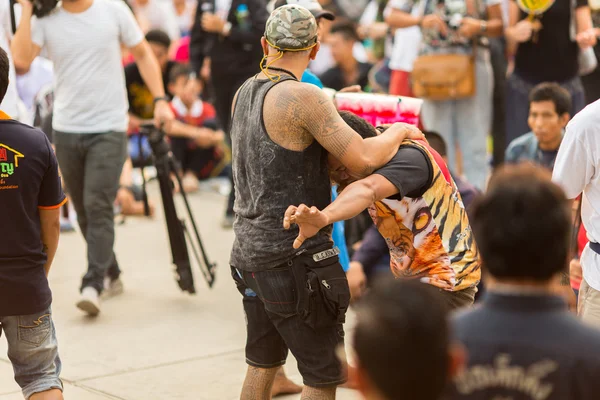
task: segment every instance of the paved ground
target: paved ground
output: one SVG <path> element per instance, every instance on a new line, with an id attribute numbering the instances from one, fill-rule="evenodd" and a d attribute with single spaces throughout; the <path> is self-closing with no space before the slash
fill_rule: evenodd
<path id="1" fill-rule="evenodd" d="M 172 276 L 170 253 L 164 223 L 160 212 L 155 220 L 128 219 L 124 225 L 118 227 L 116 249 L 124 274 L 125 294 L 103 302 L 101 315 L 94 319 L 84 317 L 75 307 L 81 276 L 86 266 L 85 245 L 79 233 L 63 234 L 51 274 L 50 284 L 54 294 L 53 309 L 62 360 L 66 399 L 87 400 L 117 399 L 136 400 L 160 399 L 233 400 L 238 398 L 245 370 L 243 347 L 245 335 L 245 324 L 239 295 L 230 277 L 227 262 L 234 233 L 220 229 L 219 220 L 223 213 L 224 197 L 214 193 L 200 193 L 191 197 L 194 212 L 209 254 L 218 264 L 218 279 L 214 288 L 209 291 L 198 272 L 196 279 L 197 294 L 192 296 L 181 293 Z M 0 340 L 0 400 L 22 400 L 18 386 L 14 382 L 4 340 Z M 293 379 L 301 383 L 294 360 L 290 358 L 286 370 Z M 338 398 L 344 400 L 358 400 L 355 393 L 340 388 Z M 158 188 L 152 185 L 151 195 L 157 200 Z M 294 400 L 300 396 L 290 396 L 281 399 Z"/>

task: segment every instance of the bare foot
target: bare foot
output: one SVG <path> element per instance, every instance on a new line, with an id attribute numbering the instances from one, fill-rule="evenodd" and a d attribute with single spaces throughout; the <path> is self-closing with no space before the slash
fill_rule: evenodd
<path id="1" fill-rule="evenodd" d="M 273 384 L 271 393 L 272 397 L 288 394 L 297 394 L 302 392 L 302 387 L 296 384 L 287 377 L 284 371 L 282 366 L 278 371 Z"/>

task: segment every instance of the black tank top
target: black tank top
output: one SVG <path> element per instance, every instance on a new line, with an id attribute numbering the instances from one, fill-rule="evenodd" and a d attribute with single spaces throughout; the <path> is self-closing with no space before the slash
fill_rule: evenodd
<path id="1" fill-rule="evenodd" d="M 298 233 L 298 229 L 295 225 L 289 230 L 283 230 L 283 216 L 289 205 L 298 205 L 302 203 L 323 209 L 331 202 L 331 189 L 327 166 L 327 152 L 316 140 L 303 151 L 292 151 L 284 148 L 273 142 L 267 133 L 263 118 L 263 105 L 265 97 L 269 90 L 279 83 L 296 79 L 283 74 L 279 82 L 252 78 L 246 81 L 239 92 L 235 106 L 231 129 L 233 160 L 233 176 L 235 187 L 235 204 L 234 209 L 236 216 L 234 224 L 235 239 L 231 256 L 231 265 L 239 269 L 249 271 L 257 271 L 269 269 L 281 265 L 294 256 L 298 250 L 293 249 L 292 244 Z M 331 225 L 304 243 L 302 248 L 309 248 L 331 242 Z"/>

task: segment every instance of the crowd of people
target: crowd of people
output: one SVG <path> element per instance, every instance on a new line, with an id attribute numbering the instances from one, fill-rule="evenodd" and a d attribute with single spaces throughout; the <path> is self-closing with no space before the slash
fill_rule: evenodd
<path id="1" fill-rule="evenodd" d="M 337 385 L 348 384 L 369 400 L 416 399 L 593 399 L 599 388 L 592 378 L 600 369 L 600 207 L 597 146 L 600 121 L 600 11 L 583 0 L 549 0 L 533 6 L 510 0 L 64 0 L 43 17 L 30 0 L 18 0 L 18 5 L 0 4 L 0 206 L 25 233 L 0 245 L 0 332 L 5 332 L 16 377 L 26 399 L 62 399 L 61 364 L 53 324 L 48 276 L 60 233 L 78 229 L 87 243 L 87 265 L 76 306 L 90 317 L 100 314 L 102 296 L 116 296 L 125 289 L 114 248 L 116 215 L 153 215 L 155 198 L 147 208 L 135 176 L 153 160 L 143 126 L 152 125 L 164 130 L 182 180 L 173 179 L 173 192 L 197 193 L 204 182 L 216 182 L 227 196 L 221 227 L 234 230 L 230 273 L 243 299 L 247 323 L 246 361 L 249 365 L 241 399 L 266 399 L 285 392 L 300 392 L 303 399 L 334 399 Z M 337 110 L 331 91 L 385 94 L 423 98 L 418 127 L 401 123 L 377 127 L 351 112 Z M 348 359 L 343 355 L 345 314 L 352 305 L 358 315 Z M 282 370 L 289 350 L 298 361 L 304 388 L 291 383 Z"/>

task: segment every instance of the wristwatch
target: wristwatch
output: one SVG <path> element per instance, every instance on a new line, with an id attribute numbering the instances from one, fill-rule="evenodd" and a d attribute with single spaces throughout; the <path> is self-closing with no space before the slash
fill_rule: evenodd
<path id="1" fill-rule="evenodd" d="M 166 96 L 162 96 L 160 97 L 156 97 L 153 99 L 153 103 L 155 104 L 159 101 L 163 101 L 163 100 L 167 102 L 167 103 L 169 102 L 169 98 Z"/>
<path id="2" fill-rule="evenodd" d="M 480 32 L 482 33 L 486 33 L 487 31 L 487 21 L 482 20 L 480 24 Z"/>

